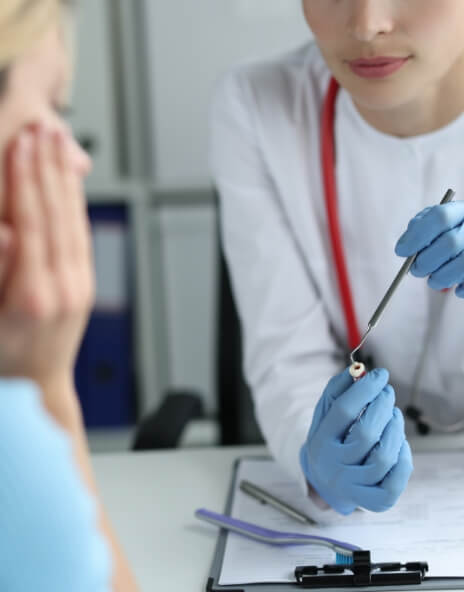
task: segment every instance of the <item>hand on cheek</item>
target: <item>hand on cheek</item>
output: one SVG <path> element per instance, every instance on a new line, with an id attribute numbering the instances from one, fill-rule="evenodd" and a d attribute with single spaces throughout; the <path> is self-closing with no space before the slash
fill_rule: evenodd
<path id="1" fill-rule="evenodd" d="M 6 279 L 9 266 L 12 259 L 13 244 L 13 233 L 10 226 L 5 222 L 1 221 L 0 224 L 0 294 Z"/>
<path id="2" fill-rule="evenodd" d="M 0 233 L 0 309 L 0 375 L 27 377 L 36 380 L 46 391 L 47 385 L 71 384 L 75 358 L 94 298 L 94 278 L 89 227 L 80 177 L 74 165 L 73 148 L 70 138 L 64 132 L 52 132 L 42 127 L 23 131 L 11 147 L 7 158 L 6 191 L 6 218 L 9 228 L 5 226 L 7 248 L 3 252 L 1 246 L 2 226 Z M 1 278 L 3 262 L 6 270 Z"/>

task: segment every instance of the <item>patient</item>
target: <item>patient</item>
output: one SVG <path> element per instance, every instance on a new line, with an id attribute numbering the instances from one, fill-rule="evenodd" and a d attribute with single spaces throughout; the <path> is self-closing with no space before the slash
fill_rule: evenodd
<path id="1" fill-rule="evenodd" d="M 90 169 L 90 161 L 75 142 L 59 114 L 66 103 L 72 68 L 69 44 L 70 8 L 61 0 L 1 0 L 0 5 L 0 275 L 0 590 L 11 592 L 130 592 L 136 590 L 134 579 L 112 531 L 96 492 L 79 406 L 73 383 L 73 369 L 76 355 L 94 298 L 94 280 L 90 236 L 81 181 Z"/>

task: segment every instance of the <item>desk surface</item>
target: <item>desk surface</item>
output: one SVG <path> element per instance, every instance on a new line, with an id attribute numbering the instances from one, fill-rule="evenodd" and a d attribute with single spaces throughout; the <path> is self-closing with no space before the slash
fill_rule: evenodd
<path id="1" fill-rule="evenodd" d="M 235 448 L 186 450 L 148 453 L 131 453 L 94 456 L 93 461 L 99 486 L 107 510 L 134 569 L 143 592 L 162 590 L 164 592 L 203 592 L 213 555 L 217 533 L 214 528 L 199 522 L 194 518 L 194 510 L 203 507 L 223 512 L 234 459 L 245 454 L 264 454 L 266 449 L 254 447 Z M 464 448 L 464 435 L 443 438 L 425 438 L 412 445 L 416 449 Z"/>
<path id="2" fill-rule="evenodd" d="M 134 569 L 142 591 L 185 592 L 203 592 L 211 564 L 218 531 L 194 518 L 196 508 L 204 507 L 223 512 L 234 460 L 242 454 L 265 454 L 265 448 L 247 447 L 242 448 L 204 449 L 146 453 L 130 453 L 110 455 L 95 455 L 93 461 L 98 483 L 106 508 Z"/>

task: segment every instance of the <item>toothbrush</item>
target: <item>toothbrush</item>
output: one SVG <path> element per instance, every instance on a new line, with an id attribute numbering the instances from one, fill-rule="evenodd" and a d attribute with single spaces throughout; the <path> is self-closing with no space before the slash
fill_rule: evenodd
<path id="1" fill-rule="evenodd" d="M 359 547 L 348 543 L 325 537 L 278 531 L 272 530 L 250 523 L 236 519 L 204 509 L 200 509 L 195 512 L 195 516 L 204 521 L 259 542 L 277 546 L 298 545 L 313 545 L 326 547 L 332 549 L 336 554 L 336 563 L 340 565 L 348 565 L 352 563 L 353 552 L 362 549 Z"/>

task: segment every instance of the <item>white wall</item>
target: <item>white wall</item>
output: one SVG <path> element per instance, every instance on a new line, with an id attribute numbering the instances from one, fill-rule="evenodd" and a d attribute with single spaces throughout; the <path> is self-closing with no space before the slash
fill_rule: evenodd
<path id="1" fill-rule="evenodd" d="M 310 36 L 301 12 L 301 0 L 144 0 L 148 44 L 149 82 L 152 108 L 153 172 L 159 182 L 171 186 L 206 185 L 209 180 L 207 160 L 208 114 L 211 93 L 220 74 L 233 64 L 244 59 L 265 56 L 300 44 Z"/>

